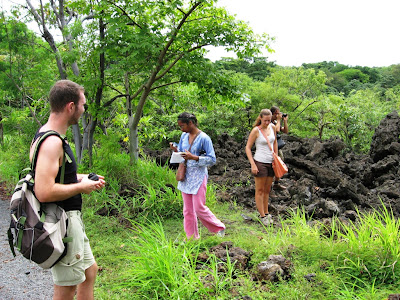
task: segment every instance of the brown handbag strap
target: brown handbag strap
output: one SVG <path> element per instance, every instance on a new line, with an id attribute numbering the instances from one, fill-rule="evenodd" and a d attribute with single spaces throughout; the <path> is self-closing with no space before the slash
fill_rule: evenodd
<path id="1" fill-rule="evenodd" d="M 266 140 L 269 146 L 271 151 L 274 152 L 274 150 L 273 150 L 269 140 L 265 133 L 262 131 L 261 126 L 258 126 L 259 131 L 260 131 Z"/>
<path id="2" fill-rule="evenodd" d="M 189 143 L 190 146 L 188 150 L 189 153 L 194 142 L 201 132 L 201 129 L 196 135 L 193 140 L 192 143 Z M 184 163 L 186 166 L 187 161 L 186 159 Z M 189 133 L 188 135 L 188 141 L 189 139 Z"/>
<path id="3" fill-rule="evenodd" d="M 188 150 L 190 153 L 190 150 L 194 142 L 198 136 L 201 132 L 201 129 L 196 135 L 193 140 L 192 143 L 189 143 L 190 146 Z M 189 141 L 189 136 L 190 136 L 188 133 L 188 139 Z"/>

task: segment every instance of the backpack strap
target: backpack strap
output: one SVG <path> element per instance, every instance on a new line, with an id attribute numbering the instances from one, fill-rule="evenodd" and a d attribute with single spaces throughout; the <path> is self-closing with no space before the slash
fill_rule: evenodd
<path id="1" fill-rule="evenodd" d="M 7 232 L 8 236 L 8 240 L 9 242 L 10 248 L 14 257 L 16 257 L 16 255 L 13 241 L 14 239 L 11 229 L 11 226 L 10 226 Z"/>
<path id="2" fill-rule="evenodd" d="M 71 159 L 65 151 L 64 147 L 66 143 L 65 140 L 65 136 L 60 135 L 58 132 L 51 130 L 46 132 L 38 139 L 38 140 L 35 147 L 32 159 L 31 168 L 32 174 L 33 172 L 34 175 L 38 157 L 38 151 L 41 145 L 47 137 L 54 135 L 58 136 L 62 141 L 63 145 L 63 150 L 64 152 L 62 165 L 61 170 L 60 179 L 60 183 L 62 184 L 64 183 L 65 167 L 66 160 L 71 163 Z"/>

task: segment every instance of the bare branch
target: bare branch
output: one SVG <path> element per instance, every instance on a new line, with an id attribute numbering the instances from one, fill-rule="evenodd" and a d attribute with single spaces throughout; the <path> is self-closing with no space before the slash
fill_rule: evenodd
<path id="1" fill-rule="evenodd" d="M 148 98 L 153 101 L 157 106 L 158 104 L 159 110 L 163 113 L 161 114 L 166 114 L 166 113 L 158 99 L 157 99 L 153 97 L 149 96 Z"/>
<path id="2" fill-rule="evenodd" d="M 93 19 L 95 16 L 93 13 L 90 14 L 82 18 L 81 21 L 83 23 L 85 21 Z"/>
<path id="3" fill-rule="evenodd" d="M 199 45 L 190 49 L 185 52 L 183 52 L 175 58 L 175 60 L 165 69 L 161 75 L 157 76 L 155 80 L 157 81 L 158 80 L 165 76 L 172 68 L 184 55 L 193 51 L 201 48 L 208 45 L 209 44 L 201 44 L 203 45 Z"/>
<path id="4" fill-rule="evenodd" d="M 122 95 L 118 95 L 112 98 L 108 101 L 105 103 L 104 103 L 103 107 L 107 107 L 111 105 L 116 99 L 123 97 L 130 96 L 126 94 L 120 94 Z"/>
<path id="5" fill-rule="evenodd" d="M 109 0 L 107 0 L 107 2 L 116 7 L 132 22 L 126 24 L 129 25 L 137 26 L 141 29 L 143 29 L 139 24 L 134 21 L 124 9 L 115 3 Z"/>
<path id="6" fill-rule="evenodd" d="M 170 39 L 167 43 L 163 50 L 161 52 L 159 56 L 158 64 L 157 68 L 160 69 L 163 64 L 164 59 L 167 52 L 174 41 L 178 33 L 183 26 L 187 19 L 195 10 L 198 6 L 202 4 L 202 3 L 203 2 L 199 1 L 198 2 L 194 2 L 193 6 L 190 9 L 183 17 L 182 19 L 173 33 Z M 165 71 L 164 74 L 160 76 L 156 78 L 160 78 L 165 75 Z M 178 59 L 171 67 L 176 63 L 179 59 Z"/>
<path id="7" fill-rule="evenodd" d="M 319 102 L 319 100 L 315 100 L 313 101 L 308 104 L 307 105 L 292 121 L 292 122 L 298 118 L 308 107 L 317 102 Z"/>
<path id="8" fill-rule="evenodd" d="M 131 99 L 133 99 L 137 97 L 142 91 L 145 87 L 145 85 L 142 85 L 135 93 L 135 94 L 131 96 Z"/>
<path id="9" fill-rule="evenodd" d="M 113 90 L 119 93 L 120 94 L 121 94 L 123 93 L 114 87 L 108 84 L 105 84 L 105 86 L 107 86 Z"/>
<path id="10" fill-rule="evenodd" d="M 30 8 L 30 10 L 40 29 L 42 33 L 42 36 L 46 41 L 49 45 L 56 57 L 56 61 L 59 72 L 62 79 L 66 79 L 67 76 L 66 76 L 62 60 L 59 52 L 55 42 L 53 36 L 49 31 L 46 25 L 44 15 L 44 11 L 43 7 L 42 0 L 40 0 L 40 5 L 41 15 L 40 15 L 32 4 L 30 0 L 26 0 L 27 3 Z"/>
<path id="11" fill-rule="evenodd" d="M 150 92 L 151 91 L 152 91 L 156 89 L 171 85 L 183 82 L 181 81 L 174 81 L 176 82 L 172 82 L 165 84 L 161 85 L 151 88 Z"/>
<path id="12" fill-rule="evenodd" d="M 61 8 L 62 5 L 60 5 L 59 11 L 60 9 L 60 14 L 58 13 L 57 8 L 54 2 L 54 0 L 50 0 L 50 4 L 54 14 L 56 15 L 56 21 L 60 30 L 62 30 L 62 24 L 60 22 L 61 18 L 63 18 L 63 10 Z M 62 2 L 61 0 L 60 2 Z"/>
<path id="13" fill-rule="evenodd" d="M 171 69 L 185 54 L 185 52 L 182 52 L 182 53 L 178 55 L 175 59 L 162 73 L 162 74 L 156 77 L 155 80 L 156 81 L 160 79 L 166 75 Z"/>
<path id="14" fill-rule="evenodd" d="M 68 8 L 66 8 L 67 11 L 69 16 L 68 21 L 67 19 L 66 23 L 69 24 L 75 15 L 75 12 Z"/>
<path id="15" fill-rule="evenodd" d="M 186 23 L 194 22 L 199 21 L 200 21 L 208 19 L 214 19 L 225 20 L 227 19 L 215 16 L 208 16 L 206 17 L 198 18 L 187 20 Z"/>
<path id="16" fill-rule="evenodd" d="M 185 14 L 185 13 L 182 9 L 178 7 L 177 10 L 180 11 L 184 16 Z"/>

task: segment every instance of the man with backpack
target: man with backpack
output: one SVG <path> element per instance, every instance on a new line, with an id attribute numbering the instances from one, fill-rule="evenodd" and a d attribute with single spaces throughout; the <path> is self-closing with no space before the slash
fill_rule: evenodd
<path id="1" fill-rule="evenodd" d="M 81 214 L 82 204 L 82 193 L 88 194 L 96 190 L 103 188 L 105 184 L 104 177 L 99 175 L 97 180 L 90 180 L 87 174 L 77 174 L 77 167 L 73 153 L 67 141 L 63 142 L 57 135 L 50 135 L 42 143 L 38 150 L 35 177 L 34 191 L 40 203 L 55 202 L 66 211 L 68 218 L 67 236 L 72 238 L 67 247 L 67 254 L 51 268 L 54 284 L 54 299 L 73 299 L 76 293 L 78 299 L 94 299 L 93 289 L 98 268 L 94 258 L 85 232 Z M 47 123 L 39 129 L 34 138 L 31 146 L 30 157 L 32 159 L 36 143 L 39 137 L 49 131 L 55 131 L 64 137 L 70 125 L 77 124 L 85 109 L 86 100 L 83 87 L 69 80 L 60 80 L 51 88 L 49 97 L 51 111 Z M 61 168 L 65 153 L 68 158 L 65 162 L 64 184 L 60 184 Z"/>

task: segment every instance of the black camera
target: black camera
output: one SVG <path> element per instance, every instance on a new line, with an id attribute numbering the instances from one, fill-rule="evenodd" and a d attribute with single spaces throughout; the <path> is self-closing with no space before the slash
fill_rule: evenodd
<path id="1" fill-rule="evenodd" d="M 284 118 L 285 118 L 289 115 L 287 113 L 283 113 L 282 116 Z"/>
<path id="2" fill-rule="evenodd" d="M 88 176 L 89 179 L 94 181 L 98 181 L 99 179 L 98 175 L 94 173 L 90 173 Z"/>

